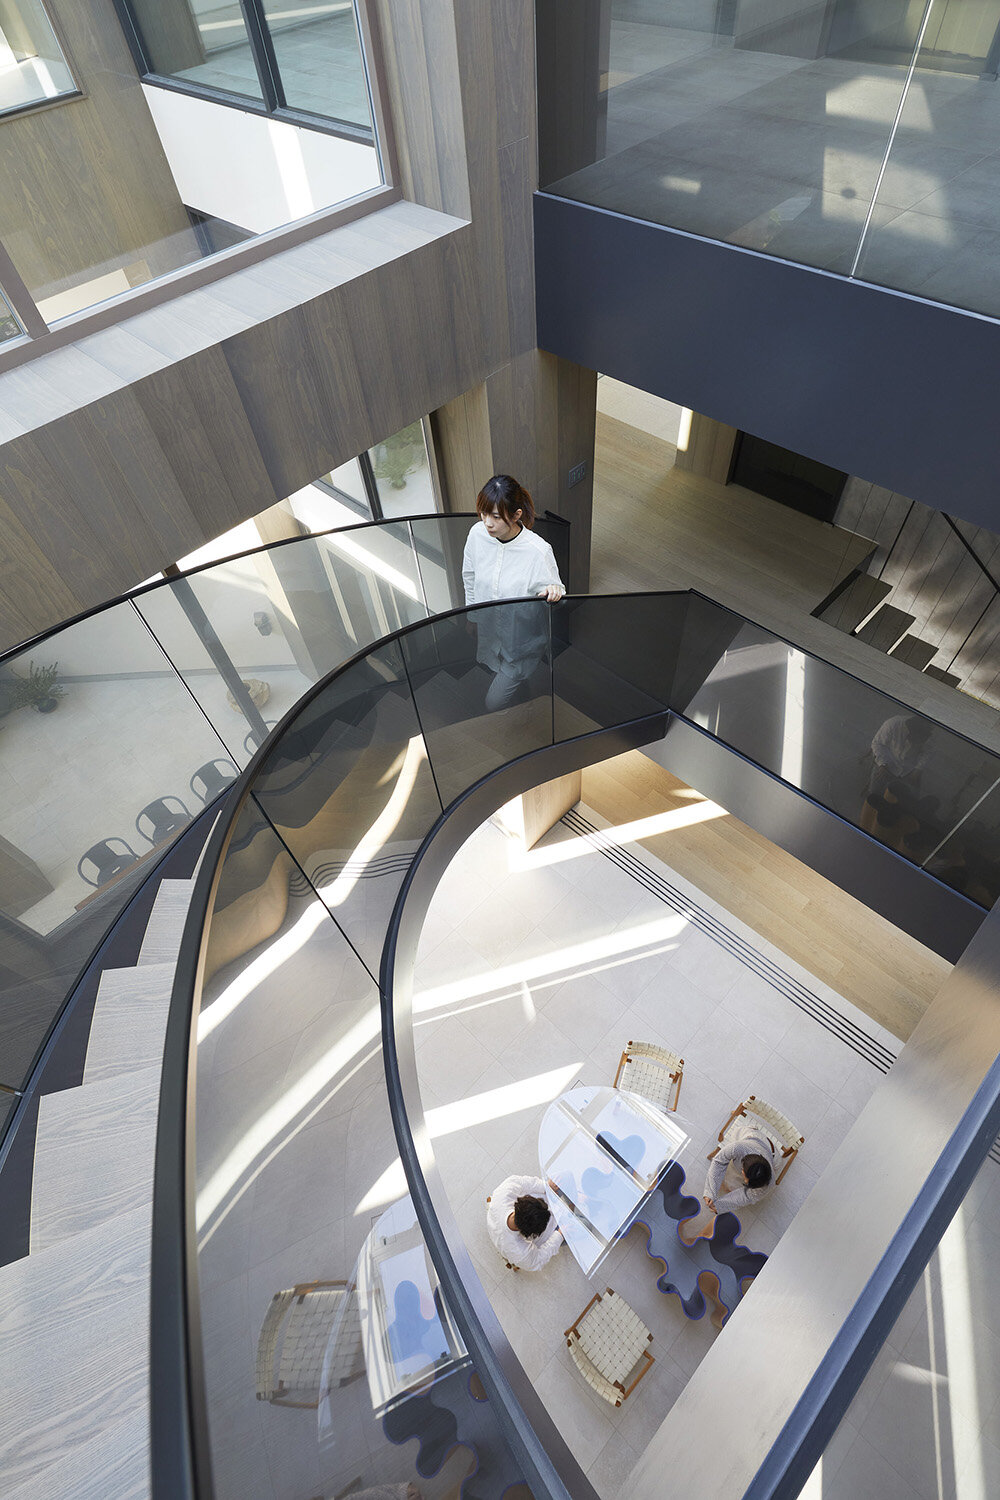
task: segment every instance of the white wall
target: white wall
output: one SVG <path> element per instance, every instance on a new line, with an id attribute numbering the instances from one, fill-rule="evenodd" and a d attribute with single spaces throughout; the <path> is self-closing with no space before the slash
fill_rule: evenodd
<path id="1" fill-rule="evenodd" d="M 375 148 L 144 83 L 144 92 L 182 201 L 186 206 L 258 233 L 282 226 L 379 185 L 381 180 Z"/>

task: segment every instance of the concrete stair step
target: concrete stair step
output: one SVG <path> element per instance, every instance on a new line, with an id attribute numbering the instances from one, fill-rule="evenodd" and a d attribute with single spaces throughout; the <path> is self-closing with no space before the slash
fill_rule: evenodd
<path id="1" fill-rule="evenodd" d="M 866 574 L 858 574 L 837 597 L 817 613 L 817 617 L 848 633 L 856 631 L 868 618 L 891 591 L 891 586 L 883 580 Z"/>
<path id="2" fill-rule="evenodd" d="M 39 1478 L 48 1464 L 67 1461 L 105 1431 L 149 1409 L 149 1296 L 151 1213 L 146 1205 L 0 1268 L 0 1346 L 3 1350 L 4 1399 L 0 1406 L 0 1465 L 6 1494 Z M 63 1490 L 49 1488 L 51 1500 L 68 1500 Z"/>
<path id="3" fill-rule="evenodd" d="M 164 879 L 161 883 L 151 912 L 137 962 L 142 965 L 176 961 L 194 882 L 190 880 Z"/>
<path id="4" fill-rule="evenodd" d="M 105 971 L 99 985 L 84 1073 L 84 1084 L 96 1082 L 103 1078 L 160 1063 L 175 967 L 173 963 L 151 964 L 145 966 Z"/>
<path id="5" fill-rule="evenodd" d="M 33 1254 L 122 1213 L 151 1203 L 161 1067 L 157 1064 L 41 1097 L 35 1147 L 31 1207 L 30 1249 Z"/>
<path id="6" fill-rule="evenodd" d="M 148 1411 L 129 1412 L 113 1425 L 99 1429 L 89 1441 L 57 1458 L 14 1488 L 5 1490 L 5 1500 L 147 1500 L 151 1492 Z"/>
<path id="7" fill-rule="evenodd" d="M 901 660 L 914 667 L 918 670 L 923 670 L 936 654 L 936 647 L 914 635 L 906 634 L 897 644 L 890 653 L 894 659 Z"/>
<path id="8" fill-rule="evenodd" d="M 855 632 L 856 638 L 872 645 L 875 649 L 888 653 L 903 637 L 915 621 L 915 616 L 889 605 L 882 605 L 870 619 L 859 629 Z"/>

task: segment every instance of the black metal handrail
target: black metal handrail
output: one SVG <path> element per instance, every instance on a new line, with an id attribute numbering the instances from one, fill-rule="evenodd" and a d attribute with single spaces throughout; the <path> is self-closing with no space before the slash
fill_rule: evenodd
<path id="1" fill-rule="evenodd" d="M 318 532 L 309 532 L 299 536 L 284 538 L 213 559 L 186 570 L 177 576 L 187 579 L 244 558 L 257 556 L 311 540 L 338 534 L 429 521 L 476 520 L 477 512 L 423 512 L 410 515 L 330 527 Z M 176 577 L 153 579 L 120 596 L 96 604 L 0 653 L 0 665 L 90 618 L 125 603 L 135 601 L 149 594 L 176 585 Z M 547 514 L 539 519 L 562 522 L 564 518 Z"/>

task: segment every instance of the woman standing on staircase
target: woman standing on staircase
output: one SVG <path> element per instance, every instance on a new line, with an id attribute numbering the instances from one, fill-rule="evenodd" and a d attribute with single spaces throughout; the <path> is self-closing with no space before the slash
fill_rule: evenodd
<path id="1" fill-rule="evenodd" d="M 463 577 L 466 605 L 517 599 L 529 594 L 554 604 L 566 594 L 551 547 L 531 530 L 536 516 L 530 494 L 510 475 L 496 475 L 481 489 L 476 506 L 480 519 L 470 531 L 463 556 Z M 506 708 L 529 697 L 528 680 L 547 653 L 548 636 L 535 603 L 516 609 L 481 611 L 473 617 L 478 633 L 477 660 L 494 675 L 486 696 L 486 708 L 491 711 Z"/>

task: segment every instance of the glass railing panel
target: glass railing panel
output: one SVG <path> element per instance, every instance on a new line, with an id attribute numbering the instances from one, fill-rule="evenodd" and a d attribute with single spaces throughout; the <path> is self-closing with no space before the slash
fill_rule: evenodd
<path id="1" fill-rule="evenodd" d="M 406 867 L 441 810 L 398 644 L 383 646 L 346 670 L 311 700 L 267 758 L 255 785 L 255 797 L 299 866 L 372 971 L 377 973 L 386 928 Z"/>
<path id="2" fill-rule="evenodd" d="M 345 596 L 348 619 L 357 633 L 356 651 L 374 640 L 426 617 L 428 613 L 419 561 L 414 551 L 410 530 L 406 523 L 385 521 L 367 528 L 342 531 L 317 539 L 325 557 L 328 574 L 332 572 Z M 353 595 L 345 594 L 353 581 Z"/>
<path id="3" fill-rule="evenodd" d="M 139 598 L 137 605 L 239 764 L 245 765 L 266 734 L 313 683 L 369 644 L 426 615 L 418 570 L 405 524 L 388 524 L 291 542 L 213 566 Z M 248 698 L 235 692 L 237 683 L 244 682 Z"/>
<path id="4" fill-rule="evenodd" d="M 1000 1245 L 1000 1222 L 996 1211 L 998 1166 L 994 1154 L 982 1166 L 882 1345 L 866 1377 L 800 1493 L 800 1500 L 859 1500 L 863 1496 L 885 1495 L 984 1498 L 1000 1494 L 1000 1454 L 994 1414 L 1000 1387 L 997 1312 L 992 1294 Z"/>
<path id="5" fill-rule="evenodd" d="M 1000 85 L 997 80 L 1000 5 L 990 4 L 932 6 L 876 199 L 876 214 L 865 237 L 855 274 L 863 279 L 995 316 L 1000 315 L 1000 292 L 994 270 L 1000 232 L 1000 171 L 995 158 L 1000 122 Z"/>
<path id="6" fill-rule="evenodd" d="M 993 844 L 995 788 L 1000 784 L 1000 759 L 836 668 L 785 643 L 759 627 L 745 622 L 686 710 L 687 716 L 725 743 L 915 863 L 925 864 L 937 874 L 952 868 L 961 850 L 975 867 Z M 975 874 L 962 870 L 956 877 L 978 884 Z"/>
<path id="7" fill-rule="evenodd" d="M 0 922 L 5 957 L 0 974 L 0 1083 L 19 1086 L 71 983 L 110 924 L 157 859 L 204 805 L 203 766 L 221 762 L 229 780 L 237 773 L 221 743 L 129 602 L 90 616 L 5 662 L 0 683 L 0 871 Z"/>
<path id="8" fill-rule="evenodd" d="M 634 6 L 621 0 L 607 6 L 562 6 L 559 0 L 543 0 L 538 9 L 539 59 L 540 183 L 562 196 L 807 264 L 848 272 L 867 217 L 893 121 L 902 97 L 910 54 L 888 57 L 878 51 L 882 36 L 898 19 L 896 0 L 877 0 L 861 8 L 846 0 L 822 7 L 800 0 L 767 9 L 701 0 L 685 5 Z M 904 27 L 912 50 L 920 7 L 909 6 Z M 872 218 L 880 224 L 896 212 L 876 203 Z"/>
<path id="9" fill-rule="evenodd" d="M 400 641 L 440 795 L 445 805 L 478 779 L 520 755 L 552 743 L 550 604 L 532 600 L 477 607 L 469 613 L 430 622 Z"/>
<path id="10" fill-rule="evenodd" d="M 397 1151 L 385 1087 L 379 992 L 374 981 L 251 801 L 239 819 L 226 857 L 208 930 L 206 977 L 197 1026 L 196 1224 L 201 1331 L 212 1470 L 217 1494 L 280 1500 L 352 1494 L 456 1494 L 474 1472 L 483 1495 L 509 1494 L 522 1476 L 497 1430 L 418 1228 Z"/>
<path id="11" fill-rule="evenodd" d="M 687 598 L 686 594 L 593 597 L 567 600 L 553 607 L 553 640 L 554 730 L 556 741 L 667 709 L 677 668 Z"/>
<path id="12" fill-rule="evenodd" d="M 997 780 L 956 821 L 954 825 L 922 859 L 922 866 L 939 880 L 957 890 L 980 906 L 990 909 L 1000 897 L 1000 780 Z M 1000 765 L 996 772 L 1000 778 Z"/>
<path id="13" fill-rule="evenodd" d="M 462 570 L 464 547 L 475 518 L 454 516 L 418 519 L 409 522 L 425 600 L 430 614 L 444 613 L 465 604 Z"/>

